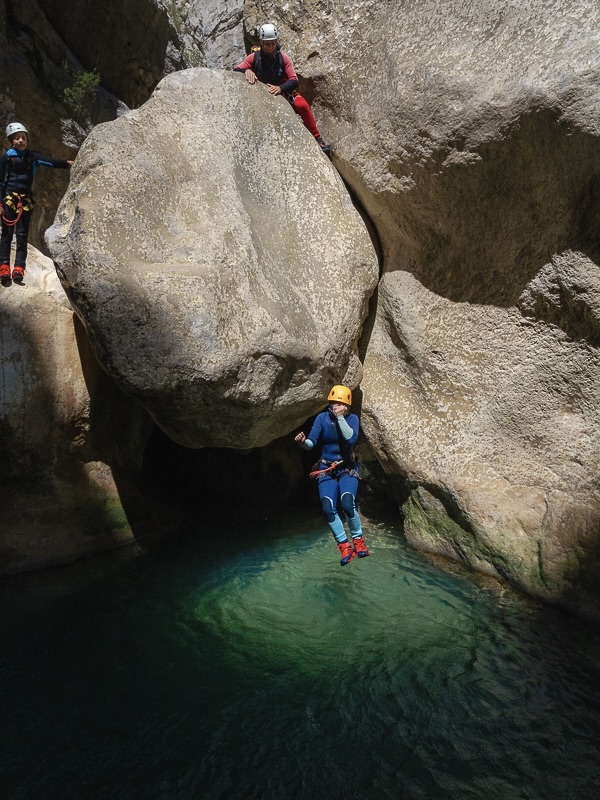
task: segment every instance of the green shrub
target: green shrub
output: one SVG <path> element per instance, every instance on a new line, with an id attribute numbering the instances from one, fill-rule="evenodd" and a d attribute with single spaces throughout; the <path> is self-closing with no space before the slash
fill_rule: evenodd
<path id="1" fill-rule="evenodd" d="M 95 67 L 92 71 L 74 72 L 70 66 L 65 62 L 63 66 L 65 70 L 71 77 L 71 85 L 65 88 L 63 94 L 63 100 L 65 105 L 71 112 L 76 120 L 80 122 L 85 122 L 89 116 L 97 91 L 101 78 Z"/>

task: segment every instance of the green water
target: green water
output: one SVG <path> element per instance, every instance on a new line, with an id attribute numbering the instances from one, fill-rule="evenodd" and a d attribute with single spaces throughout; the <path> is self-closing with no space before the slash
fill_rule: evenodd
<path id="1" fill-rule="evenodd" d="M 339 568 L 335 548 L 319 516 L 240 529 L 230 524 L 217 530 L 191 531 L 184 537 L 147 553 L 130 549 L 49 572 L 5 580 L 0 587 L 2 754 L 0 780 L 2 800 L 96 799 L 103 800 L 171 800 L 251 798 L 398 798 L 498 800 L 598 797 L 600 726 L 600 638 L 597 629 L 456 568 L 444 569 L 406 547 L 393 523 L 366 524 L 372 557 Z"/>

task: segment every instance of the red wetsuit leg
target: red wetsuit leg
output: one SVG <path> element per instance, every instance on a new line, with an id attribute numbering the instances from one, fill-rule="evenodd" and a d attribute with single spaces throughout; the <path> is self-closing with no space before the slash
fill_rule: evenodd
<path id="1" fill-rule="evenodd" d="M 298 94 L 294 98 L 293 107 L 295 111 L 301 118 L 305 126 L 315 138 L 319 137 L 320 135 L 315 118 L 310 106 L 304 97 Z"/>

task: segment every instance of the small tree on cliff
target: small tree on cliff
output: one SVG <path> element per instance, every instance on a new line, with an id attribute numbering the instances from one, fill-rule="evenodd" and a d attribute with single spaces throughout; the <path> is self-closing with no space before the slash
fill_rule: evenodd
<path id="1" fill-rule="evenodd" d="M 96 68 L 90 71 L 76 71 L 65 61 L 62 66 L 70 77 L 70 85 L 65 88 L 63 94 L 63 100 L 65 105 L 73 115 L 74 119 L 83 127 L 89 129 L 92 125 L 90 116 L 101 78 Z"/>

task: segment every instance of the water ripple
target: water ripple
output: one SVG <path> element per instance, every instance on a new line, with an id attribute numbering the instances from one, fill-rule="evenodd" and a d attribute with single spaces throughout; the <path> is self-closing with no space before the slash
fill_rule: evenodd
<path id="1" fill-rule="evenodd" d="M 18 800 L 88 797 L 98 800 L 197 800 L 288 798 L 377 800 L 381 798 L 487 800 L 595 799 L 598 777 L 600 639 L 596 629 L 540 606 L 490 580 L 439 565 L 408 549 L 393 524 L 368 525 L 372 556 L 340 569 L 334 543 L 324 534 L 320 517 L 249 531 L 233 528 L 196 539 L 194 532 L 176 544 L 128 559 L 122 555 L 3 584 L 0 600 L 4 626 L 0 666 L 5 752 L 2 769 L 3 797 Z"/>

